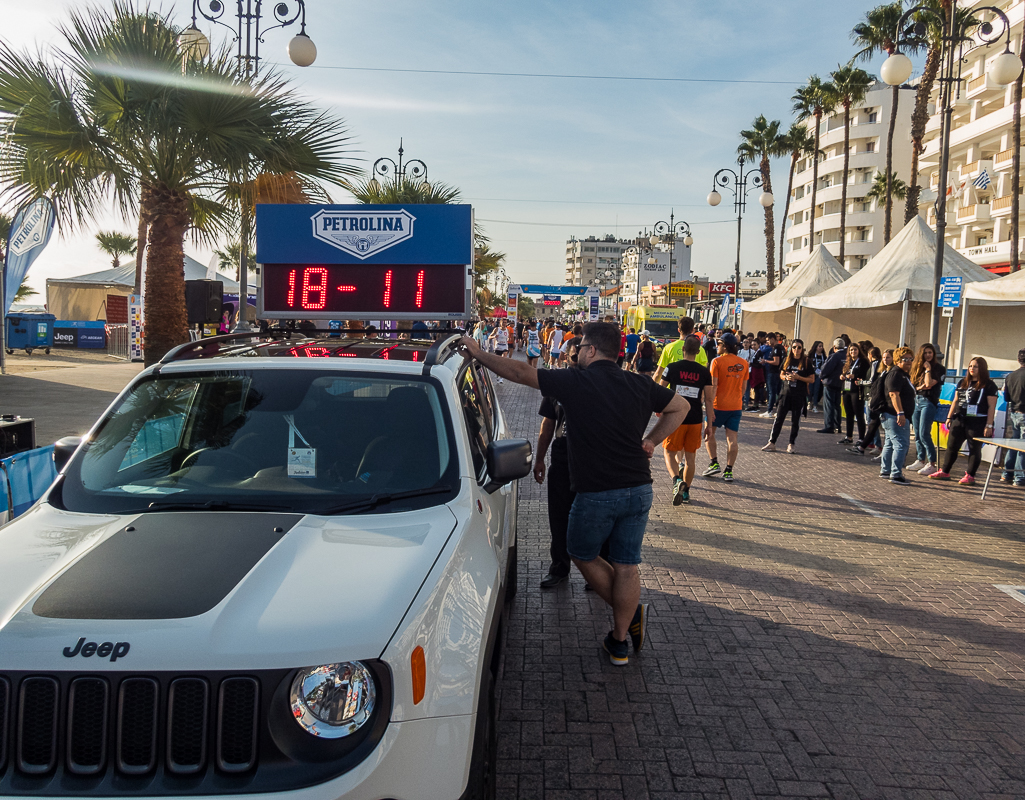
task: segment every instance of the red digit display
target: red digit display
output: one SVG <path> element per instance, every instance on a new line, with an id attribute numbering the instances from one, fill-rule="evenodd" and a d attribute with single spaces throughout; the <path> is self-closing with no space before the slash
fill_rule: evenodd
<path id="1" fill-rule="evenodd" d="M 331 319 L 351 318 L 362 319 L 387 318 L 389 314 L 425 319 L 462 316 L 466 313 L 466 267 L 462 265 L 398 265 L 318 264 L 314 265 L 264 264 L 262 268 L 261 294 L 263 314 L 266 318 Z"/>

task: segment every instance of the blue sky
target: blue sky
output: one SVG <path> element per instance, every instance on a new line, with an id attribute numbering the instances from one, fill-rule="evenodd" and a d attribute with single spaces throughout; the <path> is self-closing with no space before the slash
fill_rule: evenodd
<path id="1" fill-rule="evenodd" d="M 427 162 L 430 179 L 459 187 L 497 249 L 507 253 L 506 272 L 518 282 L 562 282 L 566 238 L 610 233 L 628 237 L 675 212 L 693 225 L 693 271 L 721 279 L 733 274 L 737 230 L 728 195 L 716 210 L 704 204 L 715 170 L 734 164 L 738 135 L 760 113 L 789 125 L 792 91 L 813 72 L 825 76 L 853 54 L 849 31 L 873 3 L 825 3 L 821 0 L 581 2 L 496 2 L 383 0 L 307 0 L 308 32 L 318 46 L 317 64 L 305 70 L 288 65 L 283 49 L 295 28 L 268 32 L 262 54 L 294 79 L 299 90 L 346 121 L 363 167 L 384 154 L 394 158 L 402 136 L 407 156 Z M 41 290 L 46 279 L 103 269 L 109 263 L 91 242 L 94 230 L 115 228 L 134 233 L 135 222 L 105 216 L 91 229 L 56 237 L 30 273 L 30 283 Z M 76 4 L 67 0 L 3 1 L 5 40 L 21 47 L 56 40 L 54 25 Z M 761 209 L 753 203 L 744 218 L 742 271 L 765 267 Z M 702 82 L 516 77 L 378 71 L 394 69 L 698 79 Z M 789 163 L 781 160 L 772 163 L 778 226 Z M 185 23 L 192 3 L 162 4 Z M 185 250 L 206 263 L 210 252 L 187 244 Z M 217 42 L 227 30 L 200 25 Z M 336 202 L 347 202 L 345 192 L 333 190 Z M 882 58 L 865 66 L 876 75 Z"/>

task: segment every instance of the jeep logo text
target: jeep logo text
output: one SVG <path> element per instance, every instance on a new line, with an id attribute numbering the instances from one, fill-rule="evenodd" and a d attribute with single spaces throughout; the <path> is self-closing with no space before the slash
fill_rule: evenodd
<path id="1" fill-rule="evenodd" d="M 95 655 L 101 658 L 108 658 L 112 662 L 127 655 L 131 645 L 127 642 L 104 642 L 100 644 L 93 642 L 86 642 L 85 637 L 81 637 L 73 648 L 67 647 L 63 649 L 63 655 L 69 659 L 76 656 L 89 657 Z"/>

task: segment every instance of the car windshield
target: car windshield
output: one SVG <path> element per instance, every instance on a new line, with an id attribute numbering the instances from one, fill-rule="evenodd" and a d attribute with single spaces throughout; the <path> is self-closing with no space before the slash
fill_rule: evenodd
<path id="1" fill-rule="evenodd" d="M 677 338 L 679 334 L 678 329 L 678 325 L 676 320 L 647 320 L 645 324 L 651 338 Z"/>
<path id="2" fill-rule="evenodd" d="M 72 461 L 61 486 L 58 504 L 72 511 L 112 513 L 201 508 L 333 513 L 365 499 L 402 495 L 401 501 L 382 509 L 416 508 L 445 502 L 443 486 L 455 487 L 457 474 L 450 426 L 438 393 L 430 380 L 290 370 L 225 371 L 161 375 L 140 382 L 105 419 L 97 434 Z"/>

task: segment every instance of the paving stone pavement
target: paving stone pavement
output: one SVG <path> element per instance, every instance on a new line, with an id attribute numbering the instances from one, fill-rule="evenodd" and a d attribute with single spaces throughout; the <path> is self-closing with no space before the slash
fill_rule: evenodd
<path id="1" fill-rule="evenodd" d="M 652 459 L 655 499 L 646 535 L 641 571 L 643 600 L 652 605 L 646 646 L 626 667 L 611 666 L 599 643 L 611 626 L 611 614 L 575 571 L 569 583 L 544 593 L 537 585 L 549 566 L 545 490 L 529 478 L 519 482 L 519 593 L 510 607 L 499 687 L 499 798 L 556 800 L 795 797 L 875 798 L 1025 798 L 1025 605 L 995 585 L 1025 585 L 1025 492 L 998 484 L 982 503 L 980 490 L 912 477 L 912 487 L 897 487 L 879 479 L 877 464 L 845 452 L 834 436 L 816 435 L 822 416 L 809 416 L 798 440 L 799 454 L 759 452 L 768 437 L 769 421 L 745 414 L 735 483 L 697 477 L 690 506 L 674 507 L 660 448 Z M 497 388 L 512 430 L 536 442 L 538 392 L 505 382 Z M 699 452 L 699 473 L 709 459 Z"/>

